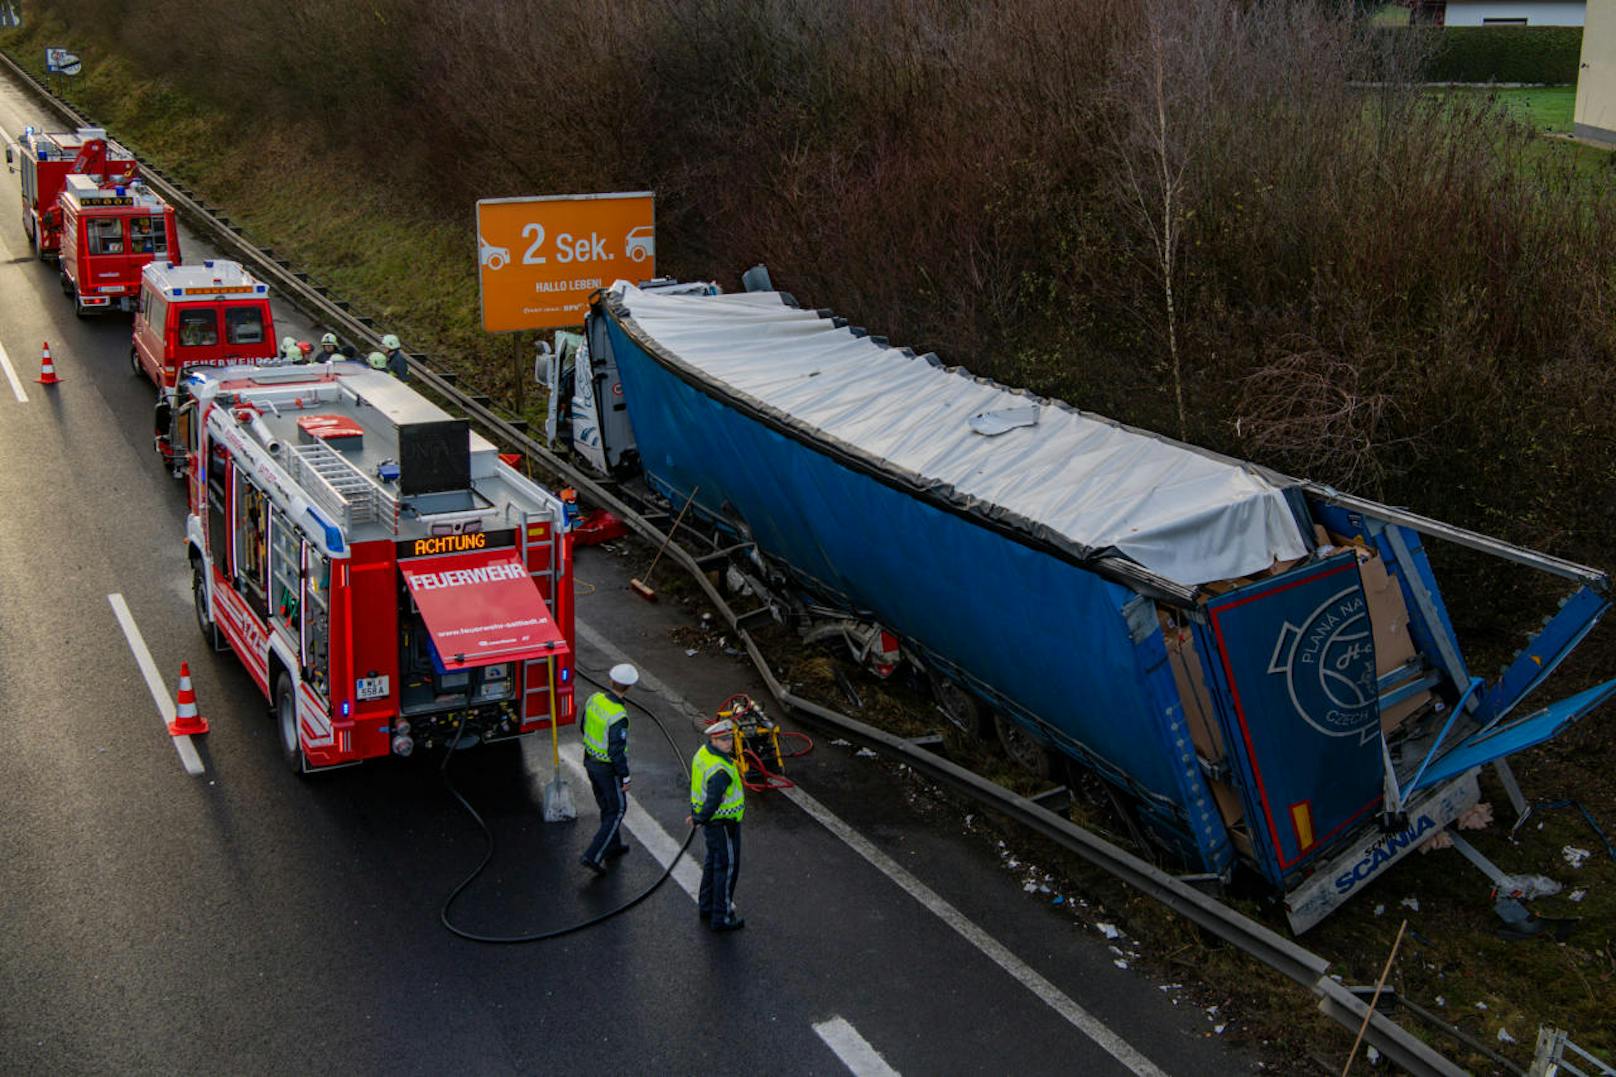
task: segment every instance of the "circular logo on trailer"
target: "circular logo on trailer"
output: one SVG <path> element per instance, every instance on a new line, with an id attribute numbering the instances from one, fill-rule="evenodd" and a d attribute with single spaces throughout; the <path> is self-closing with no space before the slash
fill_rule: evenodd
<path id="1" fill-rule="evenodd" d="M 1268 672 L 1286 676 L 1289 697 L 1300 717 L 1321 734 L 1334 737 L 1358 736 L 1360 744 L 1378 730 L 1377 684 L 1371 631 L 1364 594 L 1358 587 L 1348 587 L 1320 604 L 1300 626 L 1285 622 L 1276 641 Z"/>

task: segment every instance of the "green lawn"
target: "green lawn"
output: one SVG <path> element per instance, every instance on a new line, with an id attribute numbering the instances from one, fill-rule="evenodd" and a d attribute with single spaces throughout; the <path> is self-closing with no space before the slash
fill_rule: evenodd
<path id="1" fill-rule="evenodd" d="M 1572 130 L 1576 90 L 1574 86 L 1498 88 L 1470 87 L 1446 88 L 1436 91 L 1445 95 L 1479 95 L 1493 99 L 1513 115 L 1545 132 L 1569 134 Z"/>

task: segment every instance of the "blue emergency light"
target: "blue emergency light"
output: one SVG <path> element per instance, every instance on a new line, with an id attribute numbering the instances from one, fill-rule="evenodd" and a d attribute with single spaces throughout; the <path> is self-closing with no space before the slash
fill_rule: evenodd
<path id="1" fill-rule="evenodd" d="M 126 193 L 126 188 L 120 185 L 116 187 L 114 192 L 116 196 L 124 196 Z"/>

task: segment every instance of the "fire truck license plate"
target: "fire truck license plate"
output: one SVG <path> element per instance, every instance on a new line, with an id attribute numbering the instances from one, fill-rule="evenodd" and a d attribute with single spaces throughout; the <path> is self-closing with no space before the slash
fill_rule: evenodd
<path id="1" fill-rule="evenodd" d="M 384 676 L 358 679 L 356 693 L 358 700 L 370 700 L 385 699 L 389 693 L 389 676 Z"/>

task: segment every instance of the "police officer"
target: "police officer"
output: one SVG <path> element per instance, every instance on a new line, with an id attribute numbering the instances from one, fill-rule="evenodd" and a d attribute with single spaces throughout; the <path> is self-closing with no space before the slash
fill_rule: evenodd
<path id="1" fill-rule="evenodd" d="M 740 832 L 744 809 L 744 789 L 734 755 L 734 730 L 731 721 L 721 720 L 706 727 L 709 741 L 698 750 L 692 762 L 691 785 L 691 815 L 687 817 L 687 825 L 702 825 L 706 852 L 698 900 L 699 914 L 716 931 L 731 931 L 743 928 L 746 921 L 735 914 L 733 898 L 740 867 Z"/>
<path id="2" fill-rule="evenodd" d="M 402 349 L 401 342 L 398 336 L 394 334 L 388 334 L 383 337 L 381 342 L 385 355 L 387 368 L 392 375 L 402 381 L 409 381 L 408 361 Z"/>
<path id="3" fill-rule="evenodd" d="M 338 340 L 334 333 L 326 332 L 321 337 L 319 350 L 313 357 L 314 362 L 329 362 L 338 360 L 343 357 L 338 353 Z"/>
<path id="4" fill-rule="evenodd" d="M 598 876 L 608 871 L 605 860 L 623 855 L 629 848 L 620 835 L 621 824 L 626 811 L 630 777 L 626 754 L 628 735 L 627 710 L 623 699 L 639 678 L 636 667 L 621 662 L 609 671 L 610 689 L 592 694 L 585 706 L 582 724 L 585 766 L 601 819 L 597 832 L 579 862 Z"/>

